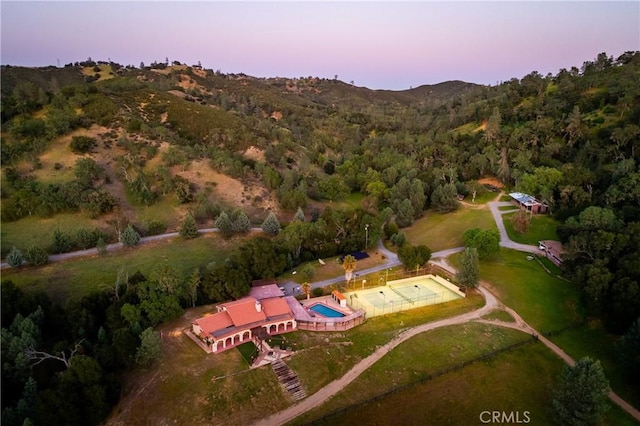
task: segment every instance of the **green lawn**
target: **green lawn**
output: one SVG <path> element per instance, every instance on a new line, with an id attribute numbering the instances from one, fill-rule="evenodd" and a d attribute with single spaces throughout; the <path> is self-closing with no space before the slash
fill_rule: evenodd
<path id="1" fill-rule="evenodd" d="M 515 322 L 515 319 L 507 312 L 503 310 L 494 310 L 483 316 L 483 319 L 491 320 L 495 320 L 505 322 Z"/>
<path id="2" fill-rule="evenodd" d="M 462 246 L 462 235 L 466 230 L 478 227 L 484 229 L 496 229 L 496 225 L 490 212 L 488 209 L 480 209 L 462 208 L 454 212 L 443 214 L 437 213 L 431 210 L 427 211 L 424 217 L 414 222 L 412 226 L 402 230 L 407 236 L 407 241 L 414 245 L 424 244 L 428 246 L 433 252 Z"/>
<path id="3" fill-rule="evenodd" d="M 92 229 L 97 227 L 105 231 L 113 233 L 113 227 L 107 224 L 104 218 L 92 219 L 82 212 L 76 213 L 61 213 L 49 218 L 43 218 L 36 216 L 29 216 L 13 222 L 3 222 L 1 227 L 2 257 L 6 256 L 14 245 L 24 251 L 28 246 L 35 245 L 47 249 L 51 244 L 54 230 L 59 229 L 63 232 L 74 235 L 79 228 L 85 228 Z M 137 206 L 136 216 L 133 220 L 134 224 L 144 230 L 149 222 L 156 220 L 160 221 L 167 226 L 167 232 L 176 231 L 180 225 L 180 206 L 174 197 L 164 197 L 156 203 L 149 206 Z"/>
<path id="4" fill-rule="evenodd" d="M 611 386 L 619 395 L 630 403 L 635 407 L 640 407 L 640 389 L 628 384 L 626 371 L 620 368 L 617 358 L 617 353 L 614 346 L 619 337 L 608 334 L 599 322 L 591 321 L 579 327 L 564 331 L 560 334 L 551 336 L 550 339 L 565 350 L 565 352 L 575 359 L 579 359 L 585 356 L 600 360 Z"/>
<path id="5" fill-rule="evenodd" d="M 489 283 L 496 292 L 501 301 L 519 313 L 529 324 L 540 332 L 560 330 L 580 322 L 583 317 L 579 304 L 578 291 L 573 285 L 565 281 L 549 275 L 544 270 L 535 260 L 526 260 L 527 254 L 515 250 L 501 249 L 499 259 L 492 261 L 481 261 L 480 266 L 480 278 Z M 453 266 L 458 267 L 459 255 L 455 255 L 450 258 Z"/>
<path id="6" fill-rule="evenodd" d="M 331 204 L 334 208 L 355 209 L 361 207 L 361 203 L 364 197 L 364 193 L 356 192 L 351 193 L 345 198 L 341 200 L 331 202 Z"/>
<path id="7" fill-rule="evenodd" d="M 515 213 L 503 214 L 503 222 L 509 237 L 512 241 L 524 244 L 537 245 L 539 240 L 559 240 L 556 231 L 557 227 L 560 223 L 555 219 L 548 215 L 535 215 L 533 216 L 527 233 L 522 234 L 514 230 L 511 219 Z"/>
<path id="8" fill-rule="evenodd" d="M 35 245 L 46 249 L 51 245 L 53 233 L 55 229 L 59 229 L 64 232 L 74 234 L 78 228 L 87 228 L 92 229 L 96 227 L 102 228 L 105 227 L 104 221 L 98 220 L 93 220 L 80 213 L 62 213 L 50 218 L 42 218 L 35 216 L 28 217 L 12 222 L 2 222 L 1 232 L 2 250 L 2 258 L 6 255 L 14 245 L 23 251 L 31 245 Z"/>
<path id="9" fill-rule="evenodd" d="M 206 234 L 192 240 L 173 239 L 144 244 L 131 249 L 124 248 L 101 256 L 96 255 L 92 257 L 52 263 L 39 267 L 24 267 L 18 270 L 3 270 L 2 280 L 11 280 L 19 286 L 45 290 L 56 302 L 63 302 L 70 298 L 79 298 L 96 290 L 112 287 L 121 268 L 132 274 L 139 270 L 144 274 L 151 272 L 159 263 L 164 262 L 175 268 L 184 276 L 191 274 L 196 268 L 214 261 L 222 261 L 237 239 L 226 240 L 216 234 Z"/>

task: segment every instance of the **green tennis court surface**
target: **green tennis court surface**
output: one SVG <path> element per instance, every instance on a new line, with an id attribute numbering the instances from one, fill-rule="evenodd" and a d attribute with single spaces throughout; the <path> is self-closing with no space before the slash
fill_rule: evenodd
<path id="1" fill-rule="evenodd" d="M 460 292 L 457 287 L 441 277 L 432 275 L 424 275 L 391 281 L 383 286 L 344 293 L 348 301 L 354 309 L 364 309 L 368 317 L 381 315 L 446 302 L 464 297 L 464 293 Z"/>

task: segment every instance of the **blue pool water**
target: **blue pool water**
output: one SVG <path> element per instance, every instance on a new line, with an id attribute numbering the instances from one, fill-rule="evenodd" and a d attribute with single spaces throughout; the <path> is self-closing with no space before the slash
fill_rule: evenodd
<path id="1" fill-rule="evenodd" d="M 323 304 L 318 303 L 311 306 L 309 309 L 323 316 L 328 317 L 343 317 L 346 315 L 329 307 Z"/>

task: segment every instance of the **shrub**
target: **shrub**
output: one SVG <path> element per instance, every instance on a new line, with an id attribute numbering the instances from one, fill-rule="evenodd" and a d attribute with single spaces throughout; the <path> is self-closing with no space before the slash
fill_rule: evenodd
<path id="1" fill-rule="evenodd" d="M 154 219 L 147 223 L 146 228 L 146 233 L 145 235 L 149 236 L 153 235 L 157 235 L 161 234 L 165 232 L 167 228 L 166 226 L 162 221 Z"/>
<path id="2" fill-rule="evenodd" d="M 14 246 L 11 250 L 7 256 L 6 260 L 9 265 L 10 266 L 14 268 L 17 267 L 21 266 L 24 260 L 24 257 L 21 251 Z"/>
<path id="3" fill-rule="evenodd" d="M 216 220 L 214 224 L 215 227 L 218 228 L 221 233 L 226 236 L 230 235 L 233 231 L 233 225 L 227 213 L 222 211 Z"/>
<path id="4" fill-rule="evenodd" d="M 386 238 L 390 239 L 393 235 L 398 233 L 399 229 L 398 225 L 393 221 L 388 221 L 384 226 L 384 231 Z"/>
<path id="5" fill-rule="evenodd" d="M 55 229 L 53 235 L 52 243 L 50 249 L 51 253 L 65 253 L 70 251 L 73 249 L 74 243 L 72 236 L 63 232 L 58 229 Z"/>
<path id="6" fill-rule="evenodd" d="M 315 276 L 316 270 L 314 266 L 310 264 L 306 264 L 301 270 L 301 274 L 305 280 L 309 281 Z"/>
<path id="7" fill-rule="evenodd" d="M 316 288 L 315 287 L 312 291 L 313 296 L 316 297 L 320 297 L 324 295 L 324 289 L 320 287 Z"/>
<path id="8" fill-rule="evenodd" d="M 107 251 L 107 246 L 105 240 L 101 237 L 99 237 L 96 243 L 96 247 L 98 254 L 103 255 L 101 256 L 106 255 Z"/>
<path id="9" fill-rule="evenodd" d="M 406 240 L 406 236 L 404 232 L 400 232 L 393 234 L 390 239 L 391 242 L 397 247 L 401 247 L 405 244 Z"/>
<path id="10" fill-rule="evenodd" d="M 73 136 L 71 142 L 70 147 L 73 152 L 77 154 L 84 154 L 90 152 L 96 146 L 96 142 L 95 138 L 84 136 Z"/>
<path id="11" fill-rule="evenodd" d="M 130 247 L 137 245 L 140 240 L 140 234 L 135 230 L 130 223 L 121 234 L 120 240 L 125 246 Z"/>
<path id="12" fill-rule="evenodd" d="M 264 232 L 270 234 L 274 234 L 272 235 L 278 234 L 281 228 L 278 220 L 275 214 L 271 211 L 270 211 L 261 226 Z"/>
<path id="13" fill-rule="evenodd" d="M 87 249 L 92 247 L 96 247 L 99 240 L 102 239 L 104 242 L 108 237 L 102 231 L 97 228 L 91 229 L 81 228 L 77 230 L 75 237 L 75 246 L 81 249 Z"/>
<path id="14" fill-rule="evenodd" d="M 186 239 L 190 239 L 195 238 L 199 235 L 197 225 L 195 220 L 192 214 L 188 213 L 184 219 L 180 228 L 179 233 L 180 236 Z"/>
<path id="15" fill-rule="evenodd" d="M 25 252 L 24 256 L 26 261 L 31 264 L 37 266 L 43 265 L 47 263 L 49 259 L 47 252 L 43 248 L 33 245 L 32 244 Z"/>
<path id="16" fill-rule="evenodd" d="M 88 194 L 86 202 L 82 206 L 88 213 L 90 218 L 96 218 L 105 213 L 112 211 L 116 204 L 115 198 L 107 191 L 101 189 L 93 191 Z"/>
<path id="17" fill-rule="evenodd" d="M 238 233 L 247 232 L 251 230 L 251 223 L 248 217 L 244 211 L 240 210 L 237 214 L 233 222 L 233 230 Z"/>

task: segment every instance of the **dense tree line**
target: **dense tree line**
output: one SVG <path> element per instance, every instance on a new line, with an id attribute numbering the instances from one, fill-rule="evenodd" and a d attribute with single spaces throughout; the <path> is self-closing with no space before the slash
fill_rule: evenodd
<path id="1" fill-rule="evenodd" d="M 206 159 L 213 169 L 246 181 L 258 181 L 275 194 L 282 208 L 293 212 L 313 201 L 336 202 L 355 194 L 363 195 L 362 210 L 327 209 L 313 213 L 310 221 L 297 220 L 279 230 L 272 221 L 268 228 L 276 242 L 271 268 L 259 272 L 267 274 L 302 261 L 360 249 L 365 245 L 364 226 L 370 224 L 371 242 L 378 238 L 382 225 L 398 247 L 403 246 L 402 228 L 410 225 L 428 209 L 445 212 L 458 208 L 457 195 L 467 195 L 475 190 L 468 181 L 487 175 L 497 176 L 504 184 L 538 197 L 549 205 L 553 215 L 564 223 L 557 232 L 568 251 L 565 270 L 580 289 L 590 314 L 603 318 L 610 329 L 623 334 L 640 314 L 640 243 L 638 239 L 640 219 L 640 87 L 637 83 L 640 52 L 627 52 L 615 59 L 603 53 L 579 66 L 544 76 L 536 72 L 492 87 L 479 86 L 436 101 L 392 93 L 376 93 L 330 80 L 300 79 L 294 82 L 268 81 L 208 72 L 205 78 L 189 69 L 173 70 L 164 77 L 145 69 L 126 69 L 122 75 L 106 81 L 66 84 L 34 79 L 3 89 L 2 122 L 7 131 L 0 148 L 5 178 L 2 189 L 2 220 L 16 220 L 32 213 L 48 217 L 59 212 L 85 210 L 94 216 L 110 210 L 113 204 L 102 185 L 100 172 L 88 161 L 76 165 L 77 172 L 72 182 L 46 184 L 16 171 L 15 164 L 25 158 L 37 169 L 39 155 L 55 137 L 94 124 L 126 128 L 131 133 L 117 141 L 128 154 L 116 159 L 119 174 L 135 204 L 149 205 L 168 195 L 192 206 L 195 220 L 217 219 L 215 225 L 231 233 L 246 228 L 245 217 L 225 214 L 199 188 L 175 171 L 196 159 Z M 230 288 L 222 288 L 211 279 L 203 278 L 210 298 L 237 297 L 258 272 L 237 267 L 244 255 L 239 251 L 224 264 L 211 267 L 229 275 Z M 469 235 L 469 246 L 476 247 L 479 257 L 491 257 L 492 234 Z M 162 165 L 152 171 L 145 165 L 156 156 L 160 140 L 171 147 L 161 155 Z M 251 145 L 262 149 L 265 161 L 250 159 L 240 154 Z M 165 93 L 175 89 L 207 104 L 203 105 Z M 185 75 L 200 86 L 187 90 L 179 86 Z"/>

